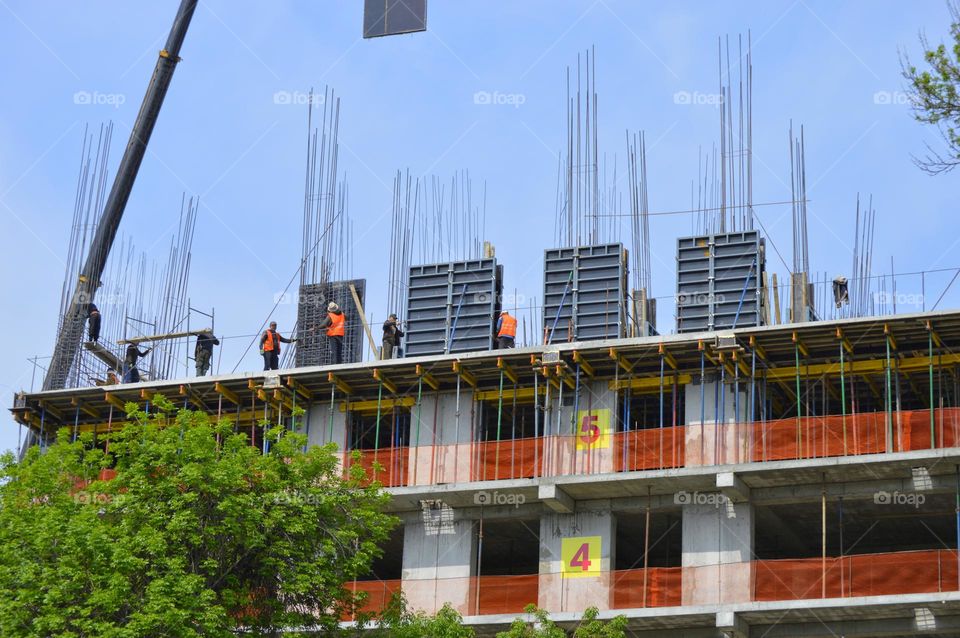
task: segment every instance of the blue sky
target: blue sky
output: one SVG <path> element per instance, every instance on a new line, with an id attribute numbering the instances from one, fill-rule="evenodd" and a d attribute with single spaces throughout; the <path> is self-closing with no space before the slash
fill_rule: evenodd
<path id="1" fill-rule="evenodd" d="M 194 17 L 175 76 L 121 226 L 121 233 L 163 259 L 183 192 L 202 196 L 189 292 L 196 306 L 216 308 L 218 334 L 247 335 L 259 327 L 299 264 L 306 106 L 276 103 L 277 92 L 295 95 L 329 83 L 341 96 L 341 165 L 347 172 L 357 245 L 354 275 L 368 278 L 368 312 L 383 317 L 392 175 L 401 168 L 448 177 L 463 167 L 487 184 L 487 234 L 505 268 L 505 288 L 540 297 L 542 250 L 553 243 L 557 155 L 564 143 L 565 70 L 584 49 L 596 44 L 601 148 L 624 157 L 624 129 L 647 131 L 650 210 L 687 210 L 700 147 L 708 148 L 718 139 L 716 106 L 677 103 L 677 93 L 715 94 L 717 36 L 752 32 L 754 60 L 754 202 L 789 200 L 788 121 L 806 128 L 811 270 L 849 276 L 856 192 L 873 195 L 878 217 L 874 270 L 907 272 L 960 266 L 955 228 L 957 174 L 928 178 L 909 159 L 937 136 L 912 120 L 903 98 L 897 50 L 919 54 L 918 31 L 937 41 L 947 33 L 948 10 L 944 2 L 872 2 L 654 3 L 620 0 L 430 1 L 428 33 L 362 41 L 360 0 L 255 3 L 203 0 Z M 0 389 L 6 402 L 31 383 L 30 356 L 51 354 L 83 129 L 111 119 L 116 123 L 112 163 L 115 168 L 178 2 L 47 2 L 0 0 L 0 35 L 8 61 L 0 67 L 0 231 L 6 240 L 0 259 L 5 356 L 0 365 Z M 692 230 L 688 215 L 653 218 L 653 294 L 670 295 L 674 289 L 675 238 Z M 771 240 L 789 262 L 792 221 L 787 207 L 758 209 Z M 222 371 L 259 369 L 256 351 L 239 360 L 246 341 L 233 338 L 223 352 Z M 928 309 L 953 275 L 947 272 L 925 278 Z M 479 91 L 522 96 L 522 105 L 475 103 Z M 18 437 L 12 419 L 0 417 L 0 448 L 13 447 Z M 116 104 L 76 104 L 75 93 L 123 96 Z M 283 331 L 295 322 L 295 308 L 288 304 L 274 314 Z M 920 294 L 920 279 L 898 278 L 899 292 Z M 955 307 L 960 297 L 952 288 L 938 307 Z M 670 300 L 661 306 L 660 322 L 673 323 Z M 787 269 L 772 256 L 768 266 L 784 276 Z"/>

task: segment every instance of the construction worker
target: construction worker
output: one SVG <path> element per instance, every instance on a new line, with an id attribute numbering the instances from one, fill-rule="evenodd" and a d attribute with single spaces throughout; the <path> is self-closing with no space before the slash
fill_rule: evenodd
<path id="1" fill-rule="evenodd" d="M 195 363 L 197 376 L 205 376 L 210 366 L 214 346 L 220 344 L 218 339 L 208 332 L 202 332 L 197 335 L 195 350 Z"/>
<path id="2" fill-rule="evenodd" d="M 88 332 L 90 340 L 95 343 L 98 341 L 100 335 L 101 323 L 101 315 L 96 305 L 91 302 L 88 307 Z"/>
<path id="3" fill-rule="evenodd" d="M 334 364 L 338 364 L 342 363 L 342 354 L 343 340 L 345 333 L 345 316 L 336 302 L 330 302 L 327 307 L 328 313 L 326 318 L 317 325 L 316 329 L 326 329 L 326 334 L 330 345 L 332 362 Z"/>
<path id="4" fill-rule="evenodd" d="M 503 309 L 497 322 L 497 348 L 502 349 L 513 348 L 515 344 L 515 340 L 517 327 L 517 319 L 512 316 L 505 310 Z"/>
<path id="5" fill-rule="evenodd" d="M 280 343 L 294 343 L 298 339 L 290 339 L 282 337 L 276 330 L 277 326 L 277 322 L 271 322 L 268 330 L 265 331 L 261 338 L 260 345 L 260 350 L 264 360 L 264 371 L 271 370 L 277 370 L 279 365 Z"/>
<path id="6" fill-rule="evenodd" d="M 381 358 L 385 360 L 393 358 L 394 349 L 399 345 L 400 341 L 404 334 L 400 329 L 398 323 L 398 319 L 396 314 L 390 314 L 388 318 L 383 325 L 383 332 Z"/>
<path id="7" fill-rule="evenodd" d="M 151 352 L 153 348 L 149 348 L 144 351 L 140 351 L 136 344 L 132 343 L 127 345 L 123 366 L 123 383 L 136 383 L 140 381 L 140 377 L 137 365 L 138 359 L 146 356 Z"/>

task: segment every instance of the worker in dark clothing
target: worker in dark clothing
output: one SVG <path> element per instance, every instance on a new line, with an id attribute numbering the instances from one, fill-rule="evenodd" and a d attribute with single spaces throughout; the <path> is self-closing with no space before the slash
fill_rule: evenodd
<path id="1" fill-rule="evenodd" d="M 260 345 L 260 349 L 264 359 L 264 370 L 277 370 L 279 365 L 280 343 L 294 343 L 298 339 L 290 339 L 282 337 L 276 330 L 277 326 L 277 322 L 271 322 L 268 330 L 265 331 L 261 338 Z"/>
<path id="2" fill-rule="evenodd" d="M 195 350 L 195 363 L 197 376 L 205 376 L 210 367 L 212 356 L 214 346 L 220 344 L 218 339 L 208 332 L 202 332 L 197 335 Z"/>
<path id="3" fill-rule="evenodd" d="M 517 319 L 512 316 L 505 310 L 501 312 L 497 324 L 497 349 L 504 349 L 513 348 L 515 344 L 515 339 L 517 327 Z"/>
<path id="4" fill-rule="evenodd" d="M 90 341 L 95 343 L 99 340 L 101 325 L 101 315 L 96 305 L 91 303 L 88 307 L 88 330 Z"/>
<path id="5" fill-rule="evenodd" d="M 345 333 L 345 316 L 336 302 L 330 302 L 328 305 L 328 312 L 327 317 L 316 326 L 317 329 L 326 329 L 326 334 L 330 345 L 332 364 L 338 364 L 342 363 L 342 354 L 343 340 Z"/>
<path id="6" fill-rule="evenodd" d="M 123 364 L 123 383 L 136 383 L 140 381 L 140 377 L 137 365 L 138 359 L 146 356 L 151 352 L 153 348 L 149 348 L 144 351 L 139 350 L 136 344 L 130 343 L 127 347 Z"/>
<path id="7" fill-rule="evenodd" d="M 385 360 L 393 358 L 394 349 L 400 344 L 400 340 L 404 335 L 403 331 L 399 328 L 397 314 L 390 314 L 388 318 L 383 325 L 383 331 L 381 359 Z"/>

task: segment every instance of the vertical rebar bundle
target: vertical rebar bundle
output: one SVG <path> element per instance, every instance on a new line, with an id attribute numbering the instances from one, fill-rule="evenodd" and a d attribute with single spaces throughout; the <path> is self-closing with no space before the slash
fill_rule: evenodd
<path id="1" fill-rule="evenodd" d="M 116 343 L 126 338 L 183 331 L 189 310 L 187 300 L 192 245 L 199 203 L 183 194 L 179 219 L 169 247 L 166 263 L 161 268 L 136 249 L 130 237 L 121 239 L 118 250 L 111 254 L 98 287 L 97 304 L 102 316 L 99 345 L 117 359 L 122 360 L 124 348 Z M 58 327 L 62 326 L 71 305 L 73 283 L 79 276 L 80 268 L 100 222 L 109 181 L 108 163 L 113 124 L 102 125 L 97 136 L 85 129 L 71 228 L 66 257 Z M 144 379 L 170 378 L 190 353 L 187 338 L 157 342 L 151 356 L 141 361 L 140 368 Z M 121 374 L 88 348 L 80 348 L 67 370 L 58 371 L 66 381 L 66 387 L 78 387 L 108 380 L 108 373 Z"/>
<path id="2" fill-rule="evenodd" d="M 698 157 L 698 176 L 696 188 L 691 189 L 692 208 L 694 212 L 695 234 L 712 234 L 754 230 L 752 164 L 752 51 L 751 36 L 749 30 L 745 54 L 742 35 L 738 36 L 737 82 L 735 93 L 731 66 L 729 38 L 718 38 L 718 61 L 720 134 L 719 157 L 717 147 L 713 146 L 712 153 L 705 156 L 701 150 Z M 736 101 L 736 119 L 733 111 Z"/>
<path id="3" fill-rule="evenodd" d="M 407 315 L 407 279 L 411 266 L 453 261 L 479 259 L 484 257 L 484 241 L 486 210 L 486 182 L 479 194 L 475 196 L 475 185 L 467 169 L 456 172 L 447 182 L 436 176 L 412 177 L 409 170 L 396 172 L 394 181 L 390 244 L 387 312 L 394 312 L 401 318 Z"/>

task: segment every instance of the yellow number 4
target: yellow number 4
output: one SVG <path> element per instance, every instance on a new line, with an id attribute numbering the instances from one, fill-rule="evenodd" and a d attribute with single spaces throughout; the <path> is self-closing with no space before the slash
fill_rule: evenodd
<path id="1" fill-rule="evenodd" d="M 592 577 L 599 576 L 601 560 L 601 536 L 596 536 L 586 537 L 564 538 L 561 544 L 562 578 Z"/>

